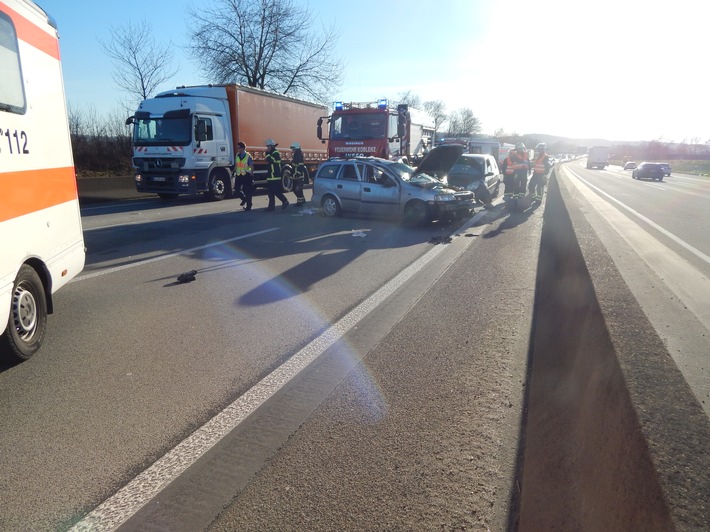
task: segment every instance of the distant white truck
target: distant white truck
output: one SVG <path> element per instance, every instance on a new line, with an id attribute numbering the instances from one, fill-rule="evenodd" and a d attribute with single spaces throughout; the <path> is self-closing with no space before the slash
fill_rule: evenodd
<path id="1" fill-rule="evenodd" d="M 610 146 L 596 146 L 590 148 L 588 154 L 586 167 L 589 169 L 595 168 L 604 169 L 609 165 Z"/>

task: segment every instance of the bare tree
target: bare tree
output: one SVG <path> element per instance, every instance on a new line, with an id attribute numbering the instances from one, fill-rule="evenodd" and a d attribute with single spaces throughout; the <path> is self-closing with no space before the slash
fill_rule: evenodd
<path id="1" fill-rule="evenodd" d="M 403 104 L 407 104 L 410 108 L 421 109 L 422 105 L 420 96 L 414 93 L 410 90 L 403 92 L 399 93 L 398 98 L 391 102 L 395 105 Z"/>
<path id="2" fill-rule="evenodd" d="M 440 100 L 433 101 L 428 101 L 423 103 L 424 110 L 430 115 L 434 118 L 434 125 L 435 133 L 440 129 L 441 124 L 447 120 L 448 116 L 446 113 L 446 107 L 444 103 Z"/>
<path id="3" fill-rule="evenodd" d="M 98 40 L 104 52 L 114 63 L 113 79 L 120 88 L 128 93 L 132 98 L 141 101 L 153 95 L 159 85 L 170 79 L 177 73 L 177 69 L 173 70 L 172 65 L 174 58 L 173 46 L 169 43 L 157 44 L 153 36 L 153 32 L 149 23 L 144 20 L 138 23 L 131 21 L 122 26 L 111 28 L 109 42 Z M 125 102 L 125 107 L 134 108 L 133 102 Z"/>
<path id="4" fill-rule="evenodd" d="M 474 115 L 472 110 L 468 108 L 462 108 L 451 113 L 449 117 L 449 122 L 448 135 L 455 137 L 463 137 L 475 134 L 480 133 L 481 129 L 481 125 L 479 119 Z"/>
<path id="5" fill-rule="evenodd" d="M 310 10 L 297 6 L 290 0 L 217 0 L 212 7 L 202 6 L 188 10 L 193 23 L 190 29 L 191 53 L 207 77 L 215 83 L 239 83 L 258 88 L 324 102 L 341 83 L 342 62 L 333 56 L 337 34 L 334 28 L 323 28 L 319 34 L 311 30 L 314 18 Z"/>

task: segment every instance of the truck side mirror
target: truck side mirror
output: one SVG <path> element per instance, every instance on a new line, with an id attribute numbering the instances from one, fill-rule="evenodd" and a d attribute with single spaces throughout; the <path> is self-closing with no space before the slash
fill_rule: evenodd
<path id="1" fill-rule="evenodd" d="M 198 120 L 195 127 L 195 141 L 201 142 L 207 140 L 207 131 L 206 122 L 203 120 Z"/>
<path id="2" fill-rule="evenodd" d="M 397 116 L 398 114 L 397 123 L 397 136 L 401 138 L 405 137 L 407 130 L 407 122 L 409 117 L 408 106 L 407 104 L 400 104 L 397 108 Z"/>
<path id="3" fill-rule="evenodd" d="M 323 122 L 323 118 L 319 118 L 317 124 L 317 137 L 318 139 L 323 140 L 323 130 L 322 126 Z"/>
<path id="4" fill-rule="evenodd" d="M 127 118 L 125 122 L 125 125 L 130 125 L 134 123 L 134 116 L 131 116 Z"/>

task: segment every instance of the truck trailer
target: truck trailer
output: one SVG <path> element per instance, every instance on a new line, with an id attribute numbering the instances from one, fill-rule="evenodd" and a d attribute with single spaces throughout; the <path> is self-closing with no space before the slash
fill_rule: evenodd
<path id="1" fill-rule="evenodd" d="M 333 112 L 328 116 L 321 117 L 317 123 L 317 137 L 328 144 L 328 157 L 347 158 L 362 156 L 370 156 L 391 160 L 398 160 L 416 165 L 432 146 L 434 134 L 434 119 L 426 113 L 403 104 L 391 106 L 386 98 L 371 102 L 335 102 Z M 327 137 L 325 132 L 324 124 L 327 129 Z"/>
<path id="2" fill-rule="evenodd" d="M 609 165 L 610 146 L 594 146 L 589 149 L 586 166 L 587 169 L 597 168 L 604 169 Z"/>
<path id="3" fill-rule="evenodd" d="M 136 112 L 125 122 L 133 125 L 133 162 L 137 192 L 155 193 L 164 199 L 185 195 L 206 194 L 210 199 L 219 200 L 232 195 L 235 188 L 234 168 L 237 142 L 244 142 L 254 161 L 254 186 L 266 186 L 267 171 L 265 139 L 273 139 L 284 147 L 279 149 L 283 160 L 282 183 L 284 191 L 291 191 L 293 187 L 290 144 L 296 142 L 300 143 L 307 169 L 312 175 L 320 162 L 326 159 L 326 151 L 313 131 L 313 125 L 327 110 L 324 106 L 253 88 L 234 84 L 221 85 L 185 86 L 163 92 L 143 101 Z"/>

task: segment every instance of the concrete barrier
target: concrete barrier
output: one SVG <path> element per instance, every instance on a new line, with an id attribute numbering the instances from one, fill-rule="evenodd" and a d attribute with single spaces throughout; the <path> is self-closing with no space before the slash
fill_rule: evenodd
<path id="1" fill-rule="evenodd" d="M 112 201 L 126 199 L 151 197 L 151 195 L 137 192 L 135 186 L 134 175 L 128 176 L 95 177 L 85 178 L 77 178 L 77 185 L 80 203 L 90 203 L 106 201 Z"/>
<path id="2" fill-rule="evenodd" d="M 710 422 L 660 339 L 626 285 L 608 253 L 573 200 L 564 182 L 553 174 L 547 195 L 536 286 L 534 326 L 532 332 L 526 421 L 523 438 L 522 491 L 519 530 L 661 531 L 678 530 L 710 530 Z"/>

